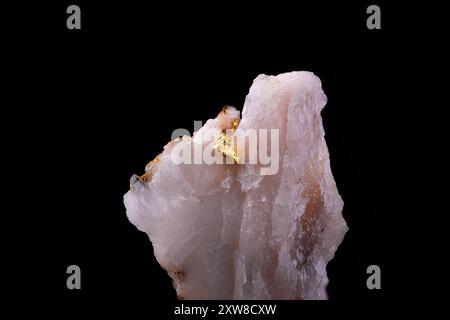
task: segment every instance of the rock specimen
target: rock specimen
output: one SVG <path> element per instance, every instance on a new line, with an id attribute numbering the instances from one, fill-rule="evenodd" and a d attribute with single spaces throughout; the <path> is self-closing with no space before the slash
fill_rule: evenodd
<path id="1" fill-rule="evenodd" d="M 320 112 L 327 100 L 318 77 L 309 72 L 293 72 L 272 76 L 260 75 L 254 81 L 246 98 L 241 120 L 237 110 L 231 107 L 224 108 L 216 119 L 211 119 L 191 138 L 187 136 L 171 141 L 157 158 L 148 164 L 142 177 L 132 176 L 130 190 L 124 197 L 128 218 L 140 230 L 147 233 L 153 245 L 154 254 L 160 265 L 171 275 L 179 299 L 326 299 L 327 274 L 326 265 L 333 257 L 347 230 L 347 226 L 341 214 L 343 204 L 331 172 Z M 214 159 L 227 158 L 223 163 L 214 163 L 198 156 L 195 150 L 214 155 Z M 251 141 L 255 135 L 259 138 L 253 147 Z M 184 161 L 179 161 L 181 152 L 185 156 Z"/>

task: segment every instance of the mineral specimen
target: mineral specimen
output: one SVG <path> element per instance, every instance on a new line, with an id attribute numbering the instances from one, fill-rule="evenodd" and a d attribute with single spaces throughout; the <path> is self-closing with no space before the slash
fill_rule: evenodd
<path id="1" fill-rule="evenodd" d="M 341 214 L 343 204 L 331 172 L 320 112 L 328 101 L 321 87 L 320 79 L 311 72 L 292 72 L 273 76 L 259 75 L 254 81 L 246 98 L 241 119 L 237 110 L 231 107 L 224 108 L 216 119 L 210 119 L 192 138 L 187 136 L 171 141 L 157 158 L 148 164 L 142 176 L 133 176 L 130 182 L 131 189 L 124 197 L 128 218 L 140 230 L 147 233 L 152 243 L 156 259 L 169 274 L 180 299 L 327 299 L 326 287 L 328 282 L 326 266 L 333 257 L 348 228 Z"/>

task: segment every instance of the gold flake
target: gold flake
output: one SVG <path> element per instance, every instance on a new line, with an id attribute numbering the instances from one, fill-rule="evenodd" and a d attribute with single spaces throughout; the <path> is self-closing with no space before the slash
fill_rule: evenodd
<path id="1" fill-rule="evenodd" d="M 231 139 L 225 132 L 221 132 L 215 140 L 213 144 L 213 149 L 217 150 L 222 153 L 224 157 L 228 156 L 232 158 L 233 159 L 235 164 L 239 163 L 239 158 L 237 154 L 233 149 L 231 145 Z"/>

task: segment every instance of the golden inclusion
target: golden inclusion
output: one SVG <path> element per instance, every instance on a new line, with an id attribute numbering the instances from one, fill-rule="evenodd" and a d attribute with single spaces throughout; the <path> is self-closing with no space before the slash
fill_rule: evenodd
<path id="1" fill-rule="evenodd" d="M 228 156 L 232 158 L 234 163 L 235 164 L 239 163 L 239 157 L 233 147 L 230 136 L 226 134 L 228 133 L 224 129 L 215 139 L 215 140 L 212 146 L 213 149 L 218 151 L 221 152 L 224 157 Z M 237 128 L 239 124 L 239 120 L 235 120 L 232 125 L 232 129 L 234 132 Z"/>

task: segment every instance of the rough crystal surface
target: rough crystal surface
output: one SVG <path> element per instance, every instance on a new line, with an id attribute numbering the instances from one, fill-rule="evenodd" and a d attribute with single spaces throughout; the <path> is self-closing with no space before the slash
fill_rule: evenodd
<path id="1" fill-rule="evenodd" d="M 154 254 L 160 265 L 171 275 L 179 299 L 326 299 L 327 274 L 326 265 L 333 257 L 347 230 L 347 226 L 341 214 L 343 204 L 331 172 L 320 112 L 328 101 L 321 87 L 320 79 L 311 72 L 293 72 L 272 76 L 260 75 L 254 81 L 246 98 L 238 129 L 279 129 L 279 168 L 275 174 L 261 175 L 262 164 L 175 164 L 171 157 L 175 145 L 199 143 L 204 147 L 214 142 L 200 138 L 199 132 L 211 128 L 223 129 L 232 128 L 240 113 L 232 107 L 222 111 L 216 119 L 210 119 L 191 139 L 184 139 L 170 142 L 158 158 L 147 165 L 145 175 L 131 178 L 131 189 L 124 197 L 128 218 L 140 230 L 147 233 L 153 245 Z M 248 146 L 237 144 L 237 157 L 245 151 L 244 161 L 250 157 Z"/>

